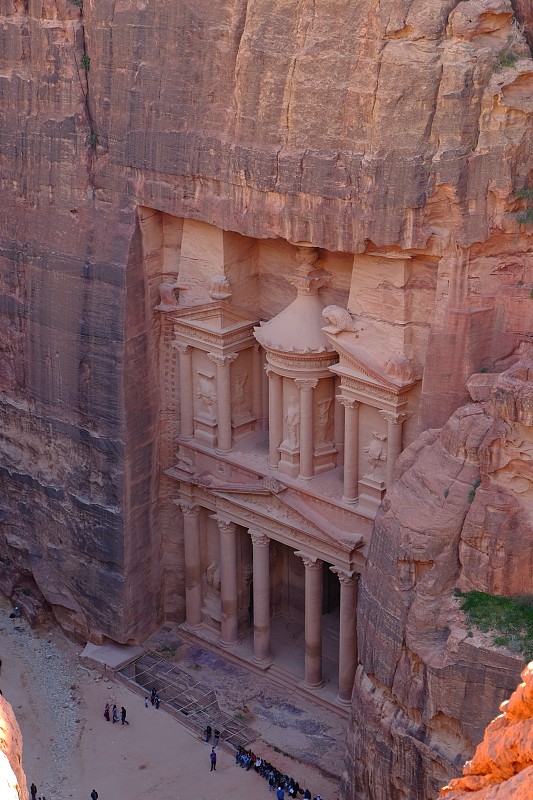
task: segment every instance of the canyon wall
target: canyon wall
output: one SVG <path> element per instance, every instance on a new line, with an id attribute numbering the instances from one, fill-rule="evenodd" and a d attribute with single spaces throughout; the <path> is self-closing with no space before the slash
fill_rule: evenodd
<path id="1" fill-rule="evenodd" d="M 361 586 L 358 630 L 361 661 L 355 683 L 345 786 L 348 799 L 425 800 L 436 797 L 446 777 L 457 774 L 467 755 L 471 755 L 500 702 L 509 694 L 524 664 L 524 657 L 493 645 L 491 636 L 472 632 L 454 594 L 455 588 L 507 595 L 533 593 L 533 546 L 531 535 L 533 500 L 533 435 L 532 396 L 533 354 L 529 345 L 501 375 L 480 373 L 468 382 L 475 401 L 457 410 L 442 430 L 429 430 L 402 453 L 397 463 L 397 478 L 376 519 L 370 551 Z"/>
<path id="2" fill-rule="evenodd" d="M 171 436 L 162 434 L 179 420 L 179 409 L 161 391 L 166 365 L 158 362 L 158 341 L 166 334 L 153 311 L 166 262 L 159 254 L 178 251 L 181 219 L 262 241 L 277 241 L 261 291 L 266 296 L 291 242 L 319 247 L 323 258 L 352 266 L 345 288 L 351 313 L 373 319 L 382 333 L 402 339 L 420 310 L 416 292 L 425 292 L 423 345 L 409 342 L 422 378 L 419 413 L 410 423 L 409 439 L 444 423 L 468 398 L 466 380 L 481 369 L 498 373 L 532 326 L 533 267 L 531 226 L 519 220 L 530 209 L 533 63 L 524 35 L 531 36 L 529 5 L 511 0 L 327 0 L 320 4 L 290 0 L 161 0 L 157 4 L 133 0 L 0 0 L 0 209 L 0 399 L 2 419 L 0 434 L 0 586 L 10 596 L 22 587 L 38 602 L 51 607 L 63 626 L 82 639 L 139 640 L 165 618 L 183 619 L 182 534 L 162 471 L 176 458 Z M 457 693 L 451 711 L 434 712 L 420 700 L 389 699 L 394 674 L 422 696 L 425 681 L 467 687 L 480 667 L 481 651 L 466 640 L 460 644 L 461 667 L 447 666 L 447 627 L 432 633 L 432 611 L 419 601 L 408 620 L 418 648 L 403 649 L 400 641 L 409 603 L 380 595 L 371 582 L 372 571 L 397 574 L 411 586 L 413 569 L 431 576 L 432 547 L 420 557 L 397 537 L 403 560 L 392 553 L 389 520 L 402 496 L 401 482 L 377 521 L 373 561 L 363 588 L 362 657 L 353 720 L 368 714 L 367 730 L 381 731 L 379 720 L 387 716 L 420 732 L 421 714 L 439 739 L 453 742 L 438 775 L 445 779 L 466 739 L 473 743 L 481 728 L 465 732 Z M 461 412 L 446 425 L 443 442 L 430 431 L 422 441 L 439 451 L 437 466 L 454 477 L 461 437 L 476 436 L 482 413 Z M 426 769 L 433 794 L 438 781 L 431 754 L 420 756 L 416 736 L 397 737 L 399 786 L 411 786 Z M 472 550 L 462 519 L 467 509 L 474 541 L 479 532 L 464 485 L 434 530 Z M 516 659 L 499 653 L 485 670 L 487 715 L 516 678 Z M 361 797 L 381 797 L 358 762 L 369 743 L 353 744 L 353 764 L 359 764 Z M 516 481 L 512 479 L 500 514 L 502 535 L 509 540 Z M 391 740 L 375 734 L 381 749 L 374 786 L 382 787 Z M 381 631 L 364 618 L 374 602 L 383 604 Z M 446 561 L 441 577 L 447 597 L 458 577 Z M 513 556 L 493 524 L 491 545 Z M 479 469 L 473 456 L 463 468 L 473 483 Z M 392 640 L 399 662 L 396 670 L 386 652 Z M 421 477 L 411 496 L 428 497 Z M 243 279 L 260 282 L 252 262 Z M 377 705 L 391 701 L 386 710 L 370 707 L 373 686 Z M 452 547 L 445 559 L 457 563 Z"/>

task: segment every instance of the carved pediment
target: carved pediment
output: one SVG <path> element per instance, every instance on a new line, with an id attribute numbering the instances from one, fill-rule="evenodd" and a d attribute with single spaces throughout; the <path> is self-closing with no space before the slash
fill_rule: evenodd
<path id="1" fill-rule="evenodd" d="M 340 357 L 340 364 L 336 371 L 340 374 L 346 374 L 358 380 L 362 380 L 370 385 L 375 385 L 394 393 L 403 392 L 418 381 L 416 366 L 412 365 L 406 355 L 388 353 L 380 360 L 366 350 L 355 333 L 344 331 L 338 334 L 332 334 L 325 331 L 325 334 L 332 343 Z"/>

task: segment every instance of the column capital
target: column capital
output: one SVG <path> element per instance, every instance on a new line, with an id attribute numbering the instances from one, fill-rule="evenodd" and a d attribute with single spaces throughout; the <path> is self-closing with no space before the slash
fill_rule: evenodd
<path id="1" fill-rule="evenodd" d="M 361 402 L 343 395 L 337 395 L 336 398 L 337 401 L 346 408 L 358 408 Z"/>
<path id="2" fill-rule="evenodd" d="M 181 510 L 184 516 L 189 517 L 197 516 L 201 510 L 201 506 L 196 504 L 185 501 L 179 500 L 174 500 L 174 502 Z"/>
<path id="3" fill-rule="evenodd" d="M 318 384 L 318 379 L 295 379 L 295 383 L 299 391 L 309 391 L 316 388 Z"/>
<path id="4" fill-rule="evenodd" d="M 306 570 L 315 571 L 321 570 L 323 561 L 318 558 L 311 556 L 301 551 L 295 551 L 295 555 L 301 558 L 305 566 Z"/>
<path id="5" fill-rule="evenodd" d="M 221 533 L 226 534 L 231 534 L 235 533 L 237 527 L 235 523 L 228 519 L 224 517 L 219 516 L 215 514 L 210 517 L 215 520 L 218 526 Z"/>
<path id="6" fill-rule="evenodd" d="M 267 375 L 269 379 L 282 379 L 282 376 L 273 369 L 270 365 L 266 365 L 264 368 Z"/>
<path id="7" fill-rule="evenodd" d="M 270 538 L 265 534 L 260 533 L 249 530 L 249 533 L 254 547 L 265 547 L 269 546 L 270 542 Z"/>
<path id="8" fill-rule="evenodd" d="M 186 355 L 191 354 L 192 350 L 191 346 L 178 341 L 172 341 L 172 347 L 177 350 L 179 354 Z"/>
<path id="9" fill-rule="evenodd" d="M 412 412 L 394 412 L 382 409 L 383 410 L 379 410 L 379 414 L 389 423 L 393 425 L 401 425 L 404 421 L 412 416 Z"/>
<path id="10" fill-rule="evenodd" d="M 359 578 L 359 573 L 355 571 L 346 571 L 339 567 L 334 566 L 330 566 L 330 571 L 334 573 L 338 576 L 339 582 L 348 585 L 357 585 Z"/>
<path id="11" fill-rule="evenodd" d="M 232 353 L 225 355 L 214 353 L 207 353 L 207 357 L 212 361 L 218 366 L 225 366 L 230 364 L 237 359 L 239 353 Z"/>

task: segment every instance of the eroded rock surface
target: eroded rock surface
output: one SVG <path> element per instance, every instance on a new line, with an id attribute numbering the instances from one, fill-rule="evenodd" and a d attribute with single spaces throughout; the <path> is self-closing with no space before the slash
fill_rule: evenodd
<path id="1" fill-rule="evenodd" d="M 29 796 L 24 773 L 22 769 L 22 741 L 19 727 L 10 704 L 0 695 L 0 794 L 3 800 L 26 800 Z"/>
<path id="2" fill-rule="evenodd" d="M 532 354 L 528 345 L 520 358 L 501 375 L 491 375 L 492 389 L 486 402 L 471 403 L 459 409 L 442 429 L 426 431 L 397 461 L 397 480 L 377 516 L 368 562 L 362 579 L 358 627 L 361 662 L 355 684 L 346 786 L 348 798 L 382 800 L 435 798 L 445 778 L 457 774 L 467 755 L 471 754 L 498 706 L 512 688 L 524 663 L 521 657 L 492 646 L 490 637 L 469 634 L 454 594 L 456 587 L 509 595 L 533 591 L 533 545 L 531 539 L 533 483 L 533 432 L 530 415 Z"/>
<path id="3" fill-rule="evenodd" d="M 522 682 L 508 700 L 503 702 L 500 707 L 502 714 L 492 721 L 486 731 L 483 741 L 477 748 L 472 760 L 467 763 L 463 770 L 463 777 L 453 780 L 440 792 L 440 797 L 449 800 L 505 800 L 515 798 L 526 800 L 533 798 L 533 661 L 522 673 Z"/>

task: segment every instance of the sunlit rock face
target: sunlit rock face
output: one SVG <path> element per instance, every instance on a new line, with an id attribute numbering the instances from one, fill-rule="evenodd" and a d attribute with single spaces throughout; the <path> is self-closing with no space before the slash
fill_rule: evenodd
<path id="1" fill-rule="evenodd" d="M 0 795 L 3 800 L 25 800 L 29 797 L 25 776 L 22 769 L 22 737 L 11 706 L 4 698 L 0 696 Z"/>
<path id="2" fill-rule="evenodd" d="M 484 400 L 459 408 L 442 429 L 428 431 L 404 451 L 397 463 L 397 479 L 378 514 L 360 595 L 358 628 L 361 663 L 356 676 L 348 751 L 347 796 L 359 800 L 395 800 L 399 798 L 435 798 L 446 777 L 455 776 L 479 740 L 500 702 L 508 695 L 523 666 L 523 659 L 492 645 L 490 637 L 469 634 L 454 594 L 455 588 L 507 595 L 533 593 L 533 545 L 531 538 L 533 491 L 533 429 L 529 410 L 533 359 L 529 345 L 525 345 L 513 364 L 500 375 L 475 375 L 469 383 L 473 396 L 484 395 Z"/>
<path id="3" fill-rule="evenodd" d="M 529 800 L 533 797 L 533 662 L 522 673 L 522 682 L 508 700 L 504 701 L 500 707 L 502 714 L 494 719 L 487 728 L 482 742 L 477 748 L 472 760 L 465 765 L 462 777 L 454 780 L 442 790 L 439 796 L 448 800 L 507 800 L 513 798 Z"/>

